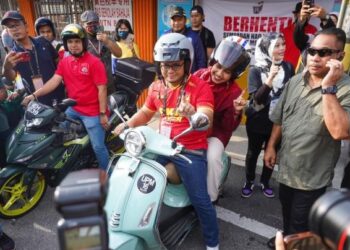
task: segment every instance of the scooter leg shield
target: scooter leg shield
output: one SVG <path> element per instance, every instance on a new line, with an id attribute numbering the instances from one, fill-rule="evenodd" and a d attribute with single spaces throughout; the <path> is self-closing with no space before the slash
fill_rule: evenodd
<path id="1" fill-rule="evenodd" d="M 141 239 L 132 235 L 120 232 L 116 233 L 114 232 L 110 232 L 109 235 L 109 249 L 112 250 L 131 250 L 129 249 L 137 250 L 146 249 Z"/>
<path id="2" fill-rule="evenodd" d="M 18 166 L 10 165 L 5 167 L 0 170 L 0 179 L 3 178 L 7 178 L 11 176 L 16 173 L 22 173 L 26 171 L 27 169 L 26 167 L 22 166 Z"/>

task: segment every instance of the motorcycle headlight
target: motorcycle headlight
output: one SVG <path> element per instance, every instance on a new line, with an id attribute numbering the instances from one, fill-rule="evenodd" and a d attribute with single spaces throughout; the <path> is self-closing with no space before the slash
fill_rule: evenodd
<path id="1" fill-rule="evenodd" d="M 139 132 L 134 130 L 129 130 L 125 136 L 124 143 L 124 144 L 126 151 L 131 155 L 135 157 L 139 156 L 142 152 L 145 147 L 145 143 L 146 143 L 144 136 Z"/>
<path id="2" fill-rule="evenodd" d="M 26 127 L 30 127 L 28 128 L 33 127 L 40 126 L 44 119 L 42 118 L 34 118 L 30 120 L 27 120 L 26 123 Z"/>

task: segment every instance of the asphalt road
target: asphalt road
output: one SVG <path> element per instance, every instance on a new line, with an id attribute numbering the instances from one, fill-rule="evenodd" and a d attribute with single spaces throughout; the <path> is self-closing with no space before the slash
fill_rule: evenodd
<path id="1" fill-rule="evenodd" d="M 263 196 L 260 189 L 256 188 L 252 197 L 246 199 L 240 198 L 240 190 L 244 180 L 244 160 L 246 148 L 246 140 L 244 128 L 242 126 L 232 138 L 227 150 L 232 157 L 233 164 L 224 188 L 224 195 L 216 206 L 218 217 L 220 232 L 220 249 L 255 250 L 261 250 L 268 249 L 266 245 L 268 238 L 274 235 L 277 229 L 282 228 L 281 211 L 279 202 L 277 197 L 270 199 Z M 23 217 L 16 220 L 11 220 L 1 221 L 5 232 L 15 239 L 17 250 L 54 250 L 59 249 L 57 237 L 56 227 L 59 215 L 55 210 L 53 200 L 53 195 L 54 189 L 48 188 L 44 197 L 40 204 L 34 210 Z M 199 226 L 197 226 L 186 239 L 178 249 L 184 249 L 200 250 L 205 249 Z M 335 186 L 338 186 L 341 169 L 339 167 L 336 175 Z M 347 153 L 346 156 L 342 157 L 338 165 L 343 166 L 347 158 Z M 277 192 L 277 184 L 272 178 L 271 185 Z"/>

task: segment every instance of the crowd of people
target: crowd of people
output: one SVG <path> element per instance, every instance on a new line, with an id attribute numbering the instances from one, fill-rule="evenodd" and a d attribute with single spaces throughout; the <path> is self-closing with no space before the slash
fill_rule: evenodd
<path id="1" fill-rule="evenodd" d="M 295 6 L 293 23 L 279 33 L 275 32 L 263 34 L 258 40 L 253 53 L 247 40 L 236 36 L 227 37 L 217 44 L 212 32 L 203 25 L 205 18 L 203 7 L 196 5 L 190 11 L 191 28 L 186 26 L 187 17 L 183 7 L 175 7 L 170 16 L 171 28 L 160 37 L 154 48 L 154 60 L 158 77 L 149 88 L 145 103 L 127 123 L 118 125 L 112 132 L 118 136 L 126 127 L 134 127 L 146 124 L 158 111 L 160 115 L 159 133 L 172 138 L 188 127 L 190 116 L 197 112 L 207 114 L 211 125 L 209 131 L 194 131 L 180 138 L 178 142 L 190 149 L 200 151 L 201 155 L 185 154 L 192 161 L 191 168 L 183 158 L 160 157 L 156 160 L 167 168 L 172 165 L 183 183 L 198 215 L 207 249 L 219 249 L 219 229 L 214 204 L 219 198 L 219 184 L 223 165 L 221 157 L 233 133 L 240 123 L 244 112 L 247 117 L 246 128 L 248 139 L 248 146 L 245 165 L 246 175 L 241 192 L 242 198 L 250 198 L 255 186 L 255 175 L 258 156 L 264 150 L 264 163 L 259 186 L 263 194 L 269 198 L 275 197 L 275 192 L 269 184 L 274 166 L 278 163 L 279 198 L 282 206 L 283 234 L 287 235 L 308 230 L 307 217 L 313 202 L 324 193 L 331 182 L 335 165 L 339 157 L 341 140 L 349 138 L 350 88 L 350 77 L 344 74 L 342 62 L 346 37 L 345 32 L 336 27 L 336 16 L 329 14 L 323 7 L 316 5 L 310 6 L 301 2 Z M 35 99 L 46 105 L 52 105 L 67 97 L 77 100 L 77 105 L 66 110 L 67 117 L 81 120 L 86 128 L 100 168 L 106 170 L 109 159 L 108 151 L 104 142 L 108 121 L 107 95 L 115 91 L 114 75 L 119 58 L 140 57 L 131 24 L 125 18 L 117 21 L 114 39 L 104 32 L 96 12 L 87 9 L 81 16 L 81 24 L 68 24 L 59 36 L 52 21 L 45 17 L 38 18 L 35 23 L 36 38 L 28 35 L 28 23 L 18 11 L 7 11 L 0 21 L 5 28 L 2 34 L 2 79 L 0 85 L 0 167 L 6 164 L 5 143 L 8 136 L 18 123 L 23 113 L 23 106 Z M 240 89 L 236 81 L 249 66 L 248 101 L 244 97 L 245 90 Z M 0 232 L 0 246 L 6 243 L 9 249 L 15 248 L 6 233 Z M 311 18 L 320 18 L 320 30 L 308 23 Z M 274 249 L 274 239 L 269 239 L 268 246 Z M 250 67 L 249 68 L 254 53 L 255 64 Z"/>

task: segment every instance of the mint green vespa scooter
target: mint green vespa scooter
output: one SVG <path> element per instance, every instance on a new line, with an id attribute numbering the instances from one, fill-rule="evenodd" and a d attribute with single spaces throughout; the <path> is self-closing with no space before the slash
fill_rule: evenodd
<path id="1" fill-rule="evenodd" d="M 200 152 L 193 150 L 189 150 L 175 142 L 178 138 L 194 130 L 207 130 L 209 125 L 209 118 L 204 113 L 196 113 L 190 119 L 190 127 L 177 136 L 172 140 L 158 133 L 147 125 L 125 130 L 121 136 L 124 141 L 126 152 L 116 160 L 112 159 L 109 164 L 111 173 L 105 208 L 108 224 L 109 249 L 127 250 L 134 249 L 164 249 L 174 248 L 182 242 L 197 222 L 197 218 L 183 184 L 175 185 L 167 182 L 167 173 L 165 168 L 154 160 L 158 155 L 180 157 L 187 160 L 191 164 L 190 159 L 186 158 L 182 153 L 198 154 Z M 230 165 L 229 157 L 225 156 L 225 170 L 223 174 L 222 181 L 226 178 Z"/>

